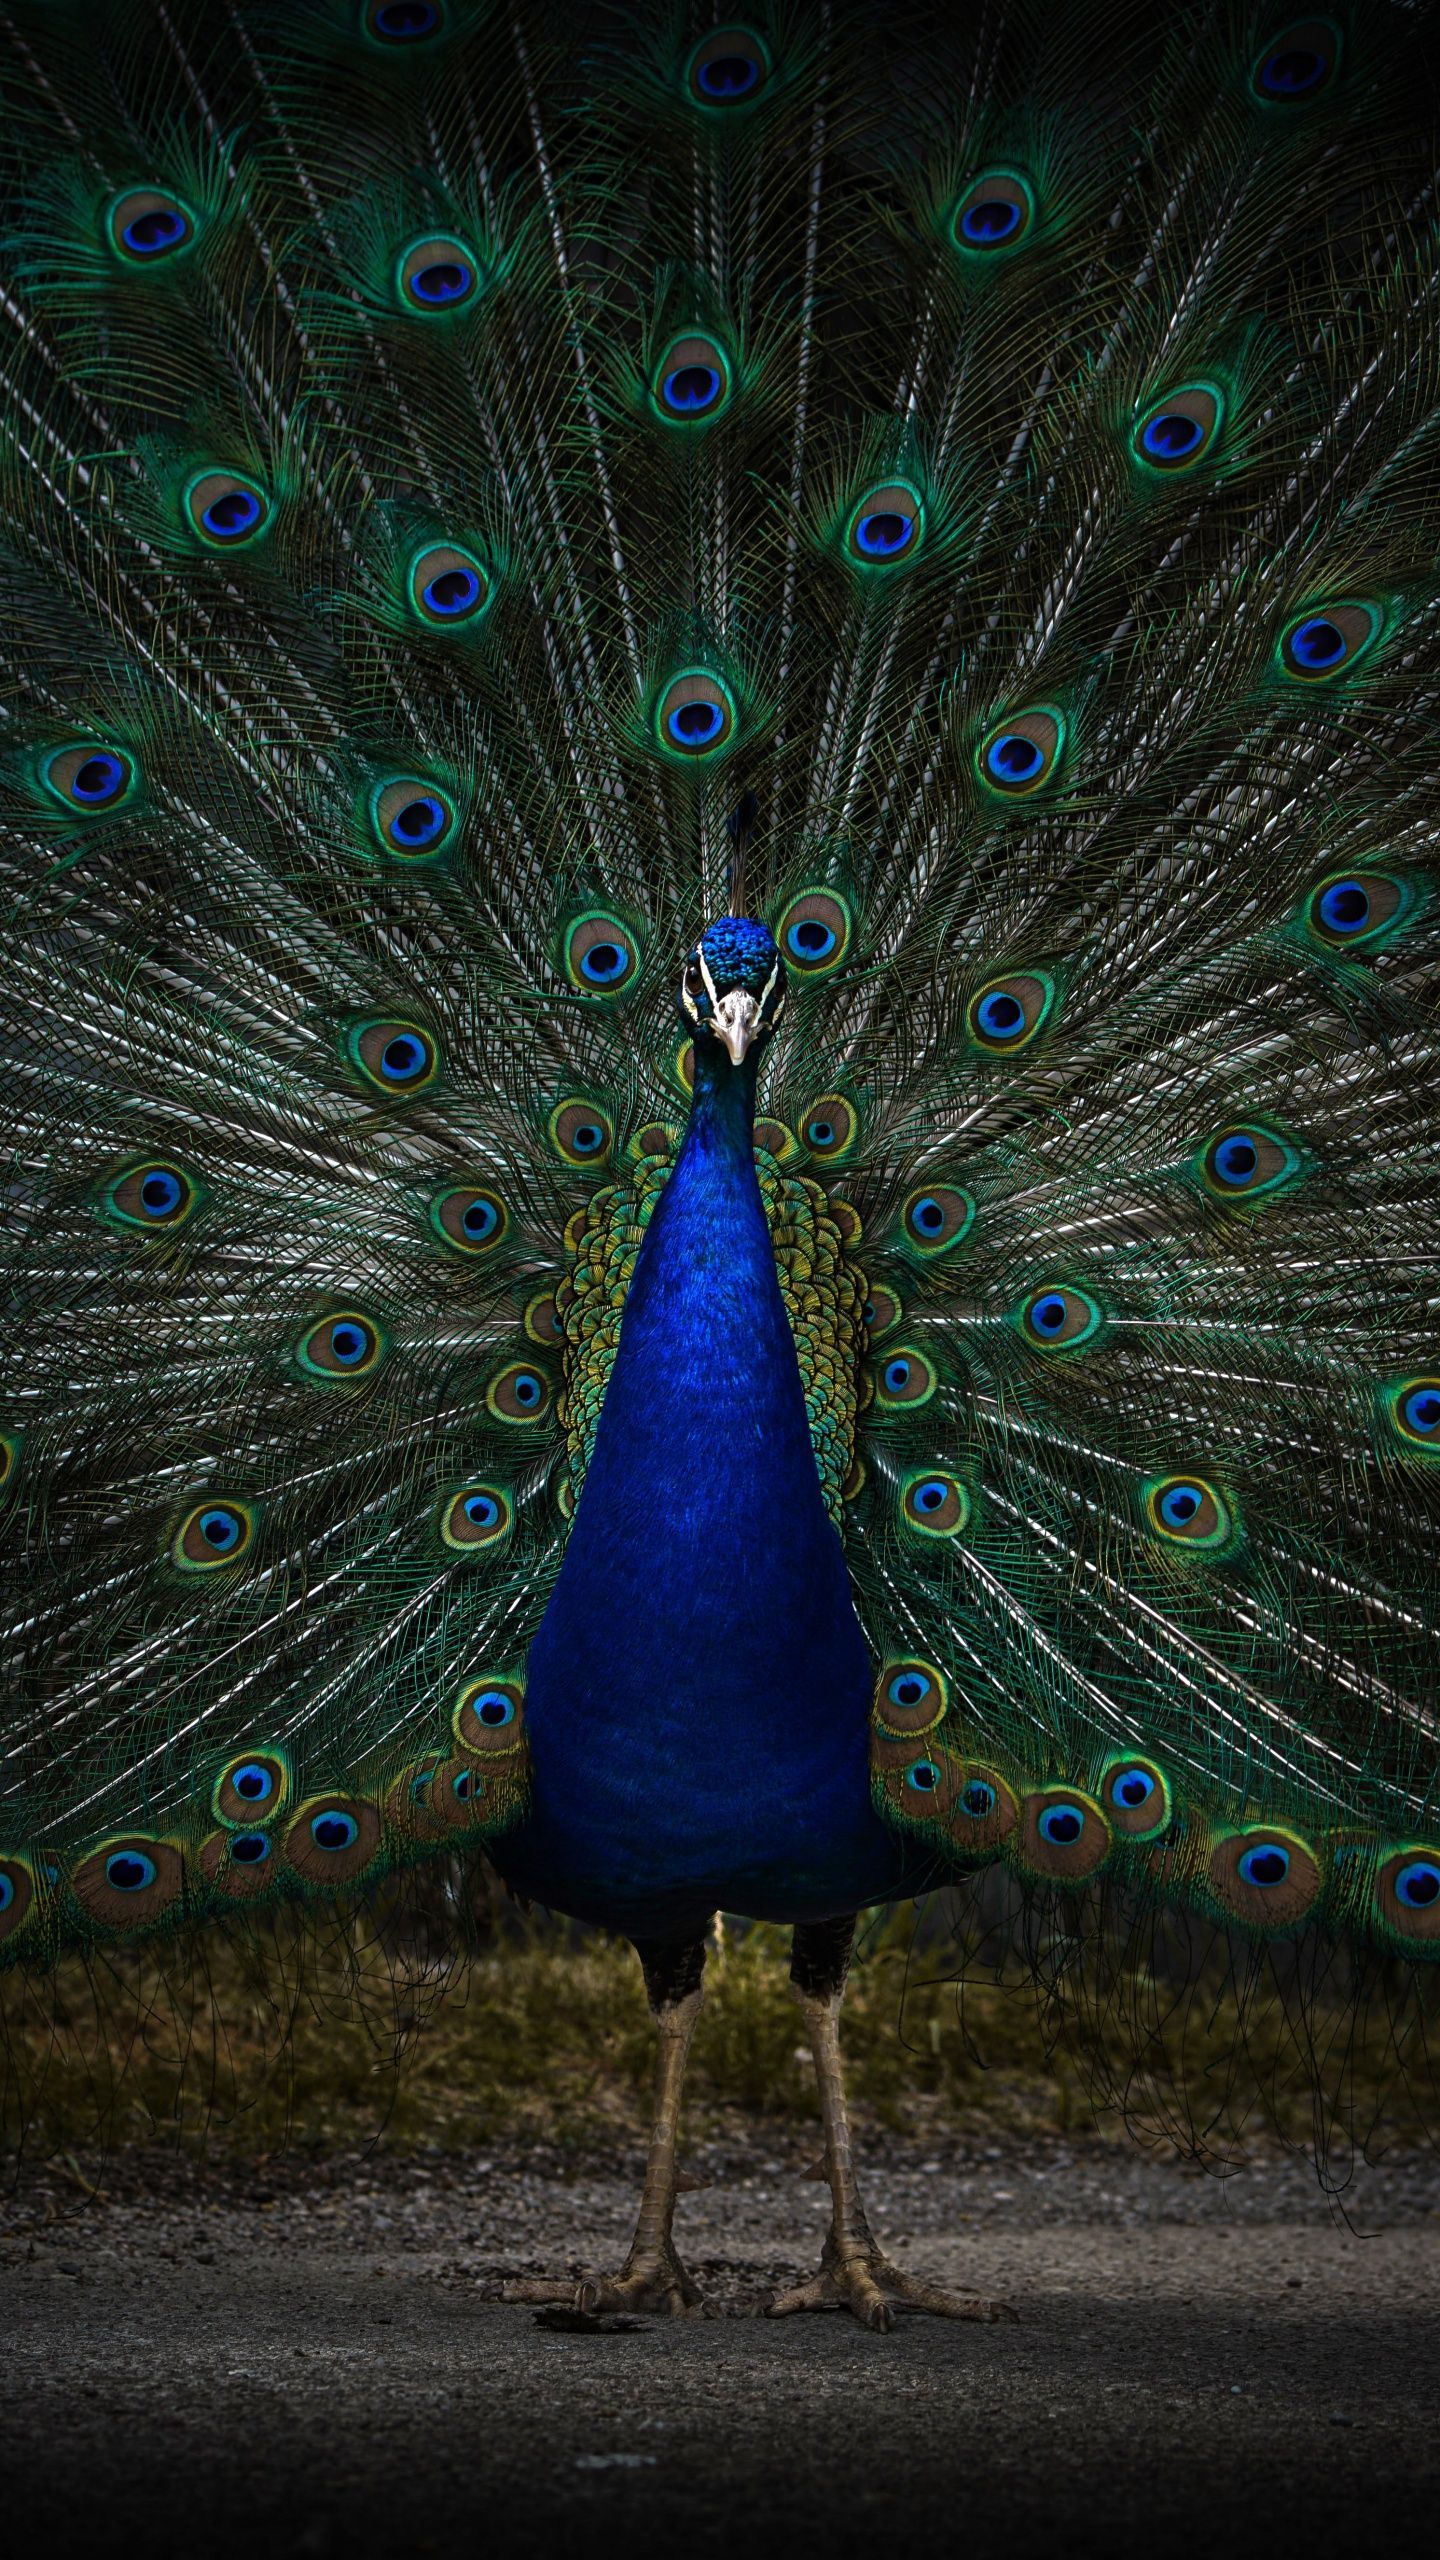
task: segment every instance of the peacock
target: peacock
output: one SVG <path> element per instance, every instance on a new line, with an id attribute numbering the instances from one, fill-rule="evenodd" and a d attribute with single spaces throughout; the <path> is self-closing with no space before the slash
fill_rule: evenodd
<path id="1" fill-rule="evenodd" d="M 1047 1912 L 1192 1913 L 1244 1949 L 1346 1948 L 1409 1981 L 1440 1953 L 1440 900 L 1435 893 L 1440 274 L 1427 11 L 1368 0 L 1289 20 L 1266 1 L 770 0 L 732 21 L 726 0 L 4 0 L 3 1117 L 7 1243 L 0 1941 L 16 1966 L 351 1908 L 408 1867 L 484 1851 L 515 1893 L 633 1940 L 658 2029 L 654 2127 L 633 2250 L 576 2307 L 688 2313 L 699 2297 L 672 2239 L 681 2088 L 716 1910 L 793 1928 L 792 1978 L 816 2065 L 834 2217 L 817 2274 L 769 2307 L 1000 2317 L 897 2270 L 870 2232 L 854 2174 L 837 2033 L 857 1913 L 995 1869 Z"/>

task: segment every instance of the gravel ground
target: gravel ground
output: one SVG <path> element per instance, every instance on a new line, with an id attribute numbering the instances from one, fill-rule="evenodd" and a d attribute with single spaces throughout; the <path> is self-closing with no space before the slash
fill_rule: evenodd
<path id="1" fill-rule="evenodd" d="M 190 2553 L 327 2560 L 504 2548 L 507 2557 L 606 2551 L 762 2554 L 893 2550 L 902 2537 L 943 2549 L 1154 2552 L 1172 2539 L 1233 2554 L 1431 2546 L 1436 2515 L 1440 2168 L 1428 2160 L 1360 2172 L 1339 2220 L 1303 2164 L 1265 2157 L 1223 2181 L 1096 2142 L 962 2154 L 872 2141 L 865 2164 L 874 2219 L 902 2265 L 1013 2301 L 1021 2323 L 986 2329 L 910 2318 L 879 2339 L 838 2316 L 771 2322 L 751 2316 L 768 2291 L 814 2265 L 828 2204 L 804 2151 L 776 2137 L 694 2150 L 676 2234 L 718 2317 L 573 2336 L 486 2295 L 499 2277 L 618 2264 L 629 2233 L 639 2156 L 581 2165 L 542 2150 L 195 2170 L 158 2156 L 119 2155 L 90 2199 L 74 2178 L 33 2180 L 4 2205 L 0 2281 L 9 2379 L 0 2426 L 0 2505 L 10 2552 Z"/>

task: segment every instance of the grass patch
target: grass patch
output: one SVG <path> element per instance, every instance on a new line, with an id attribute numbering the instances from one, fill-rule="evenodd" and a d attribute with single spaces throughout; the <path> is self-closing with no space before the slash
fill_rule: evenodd
<path id="1" fill-rule="evenodd" d="M 8 2064 L 1 2128 L 8 2147 L 43 2154 L 144 2142 L 241 2153 L 465 2147 L 506 2135 L 587 2151 L 642 2135 L 654 2045 L 636 1960 L 625 1943 L 555 1923 L 513 1919 L 462 1958 L 425 1950 L 442 1936 L 410 1913 L 363 1916 L 325 1936 L 290 1917 L 245 1937 L 209 1936 L 0 1982 L 0 2029 Z M 1426 2029 L 1436 2018 L 1433 1985 L 1336 2001 L 1229 1964 L 1175 1984 L 1134 1963 L 1067 1968 L 1033 1947 L 1014 1981 L 954 1980 L 958 1958 L 946 1931 L 904 1907 L 874 1917 L 851 1980 L 843 2023 L 850 2087 L 860 2122 L 926 2138 L 1045 2135 L 1109 2129 L 1232 2155 L 1262 2128 L 1323 2151 L 1372 2136 L 1409 2143 L 1423 2133 Z M 798 2123 L 817 2117 L 813 2076 L 788 1988 L 788 1932 L 732 1925 L 711 1961 L 686 2098 L 689 2128 L 714 2134 L 745 2116 Z"/>

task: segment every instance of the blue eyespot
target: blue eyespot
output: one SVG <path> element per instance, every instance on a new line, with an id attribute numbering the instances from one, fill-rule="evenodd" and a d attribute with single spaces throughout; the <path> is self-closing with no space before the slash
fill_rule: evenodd
<path id="1" fill-rule="evenodd" d="M 449 822 L 449 812 L 435 794 L 426 793 L 405 801 L 387 822 L 387 833 L 397 846 L 406 851 L 422 850 L 434 843 L 444 832 Z"/>
<path id="2" fill-rule="evenodd" d="M 907 1670 L 891 1681 L 886 1693 L 889 1701 L 897 1707 L 910 1708 L 918 1706 L 925 1702 L 930 1690 L 930 1682 L 922 1673 Z"/>
<path id="3" fill-rule="evenodd" d="M 463 1504 L 464 1515 L 473 1526 L 484 1529 L 494 1527 L 501 1518 L 501 1507 L 494 1497 L 486 1493 L 477 1491 L 467 1496 Z"/>
<path id="4" fill-rule="evenodd" d="M 1028 1311 L 1028 1321 L 1040 1335 L 1050 1338 L 1062 1331 L 1067 1319 L 1067 1302 L 1061 1292 L 1046 1292 L 1033 1301 Z"/>
<path id="5" fill-rule="evenodd" d="M 1430 1437 L 1440 1433 L 1440 1387 L 1427 1382 L 1409 1391 L 1402 1401 L 1402 1416 L 1407 1429 L 1419 1437 Z"/>
<path id="6" fill-rule="evenodd" d="M 1241 1131 L 1221 1139 L 1213 1151 L 1211 1161 L 1213 1173 L 1220 1182 L 1233 1187 L 1246 1187 L 1253 1179 L 1259 1164 L 1259 1152 L 1253 1139 L 1248 1133 Z"/>
<path id="7" fill-rule="evenodd" d="M 1173 1529 L 1183 1529 L 1194 1519 L 1201 1508 L 1204 1497 L 1202 1488 L 1186 1483 L 1175 1483 L 1166 1488 L 1159 1498 L 1157 1507 L 1164 1524 Z"/>
<path id="8" fill-rule="evenodd" d="M 951 1488 L 944 1479 L 925 1479 L 912 1488 L 909 1499 L 919 1513 L 931 1515 L 943 1508 L 950 1497 Z"/>
<path id="9" fill-rule="evenodd" d="M 996 783 L 1012 788 L 1033 782 L 1042 772 L 1046 759 L 1042 748 L 1034 739 L 1019 732 L 1003 732 L 987 745 L 984 755 L 985 770 Z"/>
<path id="10" fill-rule="evenodd" d="M 859 516 L 853 529 L 856 548 L 866 557 L 877 560 L 893 559 L 910 546 L 916 536 L 918 519 L 895 510 L 880 509 Z"/>
<path id="11" fill-rule="evenodd" d="M 680 416 L 701 414 L 712 408 L 719 397 L 723 386 L 723 376 L 714 364 L 683 364 L 662 377 L 661 396 L 667 407 Z"/>
<path id="12" fill-rule="evenodd" d="M 1148 458 L 1162 464 L 1171 464 L 1190 458 L 1205 441 L 1205 428 L 1201 420 L 1177 411 L 1162 411 L 1145 420 L 1139 439 L 1142 450 Z"/>
<path id="13" fill-rule="evenodd" d="M 706 747 L 717 740 L 725 726 L 725 712 L 719 703 L 702 699 L 692 699 L 675 706 L 666 714 L 665 731 L 676 746 L 691 750 Z"/>
<path id="14" fill-rule="evenodd" d="M 371 1347 L 371 1341 L 364 1329 L 354 1323 L 338 1323 L 330 1331 L 329 1348 L 334 1359 L 341 1368 L 352 1367 L 363 1361 Z"/>
<path id="15" fill-rule="evenodd" d="M 1368 892 L 1358 880 L 1345 880 L 1331 883 L 1321 894 L 1318 903 L 1318 914 L 1325 928 L 1336 935 L 1347 936 L 1364 932 L 1370 918 L 1371 904 Z"/>
<path id="16" fill-rule="evenodd" d="M 232 1772 L 229 1783 L 235 1794 L 249 1802 L 258 1805 L 265 1804 L 276 1791 L 276 1779 L 273 1771 L 262 1762 L 248 1762 Z"/>
<path id="17" fill-rule="evenodd" d="M 222 1556 L 234 1550 L 242 1538 L 244 1525 L 239 1515 L 227 1507 L 215 1506 L 203 1510 L 199 1515 L 198 1528 L 200 1537 L 216 1556 Z"/>
<path id="18" fill-rule="evenodd" d="M 463 1803 L 470 1800 L 474 1791 L 474 1774 L 468 1769 L 461 1769 L 452 1777 L 452 1791 L 457 1800 Z"/>
<path id="19" fill-rule="evenodd" d="M 482 1725 L 492 1729 L 501 1729 L 516 1718 L 516 1701 L 506 1692 L 497 1688 L 480 1691 L 470 1702 L 470 1711 Z"/>
<path id="20" fill-rule="evenodd" d="M 839 938 L 836 932 L 822 920 L 812 916 L 799 918 L 787 928 L 784 939 L 787 950 L 798 962 L 813 964 L 828 957 L 836 948 Z"/>
<path id="21" fill-rule="evenodd" d="M 1302 621 L 1289 635 L 1289 650 L 1298 664 L 1311 671 L 1328 671 L 1342 663 L 1348 652 L 1345 636 L 1336 624 L 1324 616 L 1315 616 Z"/>
<path id="22" fill-rule="evenodd" d="M 1440 1866 L 1428 1859 L 1415 1859 L 1403 1866 L 1393 1880 L 1396 1899 L 1408 1908 L 1427 1911 L 1440 1901 Z"/>
<path id="23" fill-rule="evenodd" d="M 1082 1808 L 1069 1804 L 1050 1805 L 1040 1814 L 1037 1827 L 1042 1838 L 1051 1845 L 1060 1848 L 1072 1846 L 1082 1837 L 1086 1818 Z"/>
<path id="24" fill-rule="evenodd" d="M 186 1195 L 185 1187 L 175 1173 L 166 1168 L 155 1167 L 145 1173 L 138 1187 L 138 1202 L 145 1217 L 158 1221 L 171 1217 Z"/>
<path id="25" fill-rule="evenodd" d="M 256 528 L 265 512 L 262 500 L 256 490 L 237 485 L 210 502 L 201 512 L 201 527 L 213 539 L 220 542 L 239 541 Z"/>
<path id="26" fill-rule="evenodd" d="M 155 203 L 122 224 L 120 235 L 123 247 L 136 258 L 159 257 L 180 246 L 189 235 L 190 225 L 182 208 L 176 203 Z"/>
<path id="27" fill-rule="evenodd" d="M 980 1820 L 986 1818 L 995 1811 L 998 1801 L 997 1790 L 984 1780 L 970 1780 L 962 1790 L 959 1801 L 960 1810 L 969 1818 Z"/>
<path id="28" fill-rule="evenodd" d="M 527 1411 L 533 1410 L 541 1402 L 544 1391 L 542 1381 L 532 1373 L 520 1370 L 514 1376 L 510 1384 L 510 1391 L 517 1405 Z"/>
<path id="29" fill-rule="evenodd" d="M 15 1898 L 15 1887 L 10 1875 L 0 1869 L 0 1915 L 10 1908 Z"/>
<path id="30" fill-rule="evenodd" d="M 138 1892 L 156 1883 L 158 1869 L 153 1859 L 138 1851 L 126 1850 L 113 1853 L 106 1859 L 105 1872 L 107 1883 L 120 1892 Z"/>
<path id="31" fill-rule="evenodd" d="M 416 1033 L 399 1031 L 387 1041 L 380 1052 L 379 1063 L 382 1076 L 390 1083 L 401 1084 L 413 1081 L 425 1071 L 430 1061 L 426 1044 Z"/>
<path id="32" fill-rule="evenodd" d="M 932 1195 L 924 1195 L 912 1205 L 909 1212 L 909 1220 L 917 1235 L 926 1240 L 938 1238 L 946 1223 L 946 1213 L 940 1202 Z"/>
<path id="33" fill-rule="evenodd" d="M 920 1760 L 910 1766 L 906 1772 L 906 1785 L 923 1794 L 934 1792 L 940 1784 L 941 1772 L 936 1764 L 929 1760 Z"/>
<path id="34" fill-rule="evenodd" d="M 474 271 L 467 261 L 456 255 L 433 260 L 415 269 L 408 279 L 408 289 L 414 300 L 428 308 L 439 309 L 450 307 L 463 300 L 473 289 L 475 281 Z"/>
<path id="35" fill-rule="evenodd" d="M 317 1847 L 325 1852 L 340 1852 L 353 1846 L 359 1837 L 359 1824 L 349 1813 L 336 1809 L 331 1809 L 312 1817 L 309 1826 L 311 1837 Z"/>
<path id="36" fill-rule="evenodd" d="M 252 1867 L 263 1863 L 271 1855 L 271 1844 L 267 1836 L 259 1831 L 237 1834 L 231 1839 L 229 1853 L 232 1862 Z"/>
<path id="37" fill-rule="evenodd" d="M 972 245 L 982 247 L 996 246 L 1014 237 L 1021 227 L 1024 216 L 1020 203 L 996 197 L 983 196 L 965 206 L 957 226 L 963 238 Z"/>
<path id="38" fill-rule="evenodd" d="M 475 569 L 466 565 L 455 565 L 442 570 L 422 588 L 422 598 L 425 608 L 437 618 L 446 619 L 461 617 L 473 611 L 483 592 L 483 581 Z"/>
<path id="39" fill-rule="evenodd" d="M 631 966 L 631 955 L 616 942 L 600 941 L 591 944 L 580 956 L 578 962 L 580 975 L 590 983 L 604 987 L 613 985 L 627 974 Z M 697 706 L 708 715 L 714 706 Z"/>
<path id="40" fill-rule="evenodd" d="M 1337 64 L 1338 50 L 1333 30 L 1322 22 L 1295 24 L 1273 42 L 1271 50 L 1261 57 L 1252 75 L 1256 89 L 1266 100 L 1281 104 L 1302 102 L 1318 93 Z"/>
<path id="41" fill-rule="evenodd" d="M 986 1037 L 995 1041 L 1009 1041 L 1018 1037 L 1026 1028 L 1024 1008 L 1016 996 L 1005 991 L 996 991 L 982 997 L 976 1008 L 977 1025 Z"/>
<path id="42" fill-rule="evenodd" d="M 1110 1790 L 1114 1803 L 1128 1811 L 1138 1811 L 1148 1803 L 1155 1794 L 1157 1783 L 1150 1771 L 1138 1767 L 1121 1769 L 1110 1781 Z"/>
<path id="43" fill-rule="evenodd" d="M 483 1242 L 494 1233 L 501 1219 L 497 1203 L 481 1195 L 471 1200 L 462 1213 L 459 1222 L 465 1237 L 472 1243 Z"/>
<path id="44" fill-rule="evenodd" d="M 1278 1842 L 1268 1841 L 1253 1845 L 1242 1852 L 1237 1864 L 1237 1872 L 1243 1884 L 1263 1890 L 1272 1889 L 1284 1883 L 1289 1873 L 1291 1862 L 1290 1851 Z"/>
<path id="45" fill-rule="evenodd" d="M 884 1384 L 888 1392 L 896 1395 L 901 1394 L 911 1381 L 912 1365 L 908 1359 L 900 1357 L 888 1363 L 883 1373 Z"/>
<path id="46" fill-rule="evenodd" d="M 442 12 L 434 0 L 380 0 L 380 4 L 372 9 L 369 22 L 371 30 L 382 42 L 397 45 L 422 41 L 437 31 L 442 23 Z"/>

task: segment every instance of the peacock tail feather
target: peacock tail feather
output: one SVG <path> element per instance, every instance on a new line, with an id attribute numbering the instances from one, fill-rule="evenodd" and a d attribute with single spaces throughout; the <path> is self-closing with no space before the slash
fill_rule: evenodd
<path id="1" fill-rule="evenodd" d="M 3 10 L 3 827 L 7 1289 L 0 1941 L 16 1957 L 374 1883 L 407 1860 L 504 1838 L 529 1803 L 523 1673 L 585 1480 L 639 1246 L 675 1160 L 692 1071 L 674 985 L 703 922 L 730 904 L 737 801 L 755 796 L 745 897 L 775 932 L 791 994 L 765 1063 L 756 1160 L 819 1473 L 875 1662 L 873 1801 L 940 1878 L 1001 1859 L 1037 1891 L 1118 1883 L 1268 1938 L 1318 1924 L 1415 1958 L 1440 1954 L 1440 1060 L 1435 768 L 1440 269 L 1422 12 L 1367 5 L 1292 22 L 1253 5 L 935 8 L 814 0 L 720 26 L 686 6 L 557 13 L 458 0 L 15 0 Z"/>

